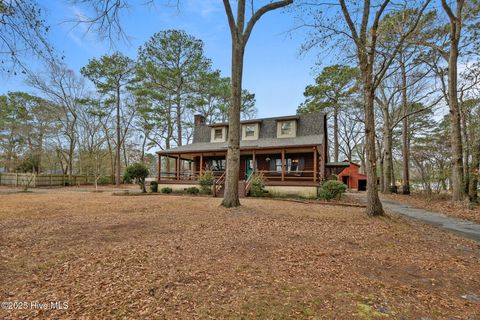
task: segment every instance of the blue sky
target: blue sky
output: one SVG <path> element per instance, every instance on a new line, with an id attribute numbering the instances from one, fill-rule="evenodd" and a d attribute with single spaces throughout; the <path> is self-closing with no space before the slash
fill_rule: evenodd
<path id="1" fill-rule="evenodd" d="M 86 12 L 84 8 L 73 6 L 66 1 L 50 1 L 44 0 L 39 2 L 47 12 L 47 23 L 52 26 L 50 38 L 55 47 L 66 56 L 65 61 L 69 67 L 78 72 L 80 68 L 86 64 L 90 58 L 97 57 L 118 50 L 135 59 L 138 47 L 156 32 L 166 29 L 183 29 L 188 33 L 204 41 L 206 56 L 213 60 L 213 68 L 221 70 L 224 76 L 230 76 L 231 46 L 230 33 L 221 0 L 182 0 L 179 8 L 173 8 L 158 4 L 153 8 L 145 7 L 140 0 L 131 1 L 131 7 L 122 14 L 122 22 L 130 43 L 119 43 L 116 48 L 111 48 L 108 43 L 103 42 L 93 33 L 85 33 L 85 26 L 76 26 L 64 21 L 75 18 L 75 14 Z M 245 56 L 244 77 L 244 88 L 256 94 L 257 106 L 260 117 L 294 114 L 298 105 L 303 101 L 303 91 L 306 85 L 312 82 L 315 75 L 312 69 L 316 61 L 316 55 L 312 53 L 299 57 L 299 48 L 304 40 L 305 30 L 295 31 L 292 35 L 289 31 L 294 25 L 294 14 L 285 10 L 278 10 L 266 14 L 257 24 L 248 43 Z M 0 93 L 15 90 L 30 90 L 23 83 L 21 77 L 1 79 L 6 82 Z"/>

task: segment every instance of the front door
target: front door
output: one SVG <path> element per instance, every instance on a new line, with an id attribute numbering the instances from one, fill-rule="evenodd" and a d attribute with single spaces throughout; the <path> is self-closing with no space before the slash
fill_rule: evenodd
<path id="1" fill-rule="evenodd" d="M 251 175 L 254 169 L 253 163 L 253 159 L 251 158 L 247 158 L 245 161 L 245 181 Z"/>

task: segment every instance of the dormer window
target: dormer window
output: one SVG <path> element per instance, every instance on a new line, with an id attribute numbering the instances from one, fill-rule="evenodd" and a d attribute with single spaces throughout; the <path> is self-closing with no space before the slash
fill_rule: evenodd
<path id="1" fill-rule="evenodd" d="M 285 122 L 281 123 L 281 135 L 291 135 L 292 133 L 292 123 L 290 120 L 289 122 Z"/>
<path id="2" fill-rule="evenodd" d="M 259 137 L 259 124 L 257 123 L 250 123 L 246 124 L 243 124 L 242 127 L 242 140 L 257 140 Z"/>
<path id="3" fill-rule="evenodd" d="M 223 129 L 221 128 L 217 128 L 215 129 L 214 130 L 214 140 L 222 140 L 223 138 Z"/>
<path id="4" fill-rule="evenodd" d="M 245 137 L 254 137 L 255 133 L 255 126 L 253 125 L 246 125 L 245 128 Z"/>
<path id="5" fill-rule="evenodd" d="M 289 120 L 287 121 L 278 121 L 277 124 L 277 138 L 288 138 L 295 137 L 296 135 L 296 121 L 294 120 Z"/>
<path id="6" fill-rule="evenodd" d="M 226 126 L 217 126 L 211 128 L 211 142 L 225 142 L 227 133 Z"/>

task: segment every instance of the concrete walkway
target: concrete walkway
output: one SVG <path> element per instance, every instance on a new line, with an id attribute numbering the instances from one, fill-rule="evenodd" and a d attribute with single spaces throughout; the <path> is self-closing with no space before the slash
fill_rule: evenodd
<path id="1" fill-rule="evenodd" d="M 438 227 L 442 229 L 450 231 L 467 238 L 475 240 L 480 242 L 480 224 L 460 219 L 449 217 L 443 214 L 416 208 L 409 205 L 388 200 L 381 200 L 384 208 L 394 213 L 409 217 Z"/>

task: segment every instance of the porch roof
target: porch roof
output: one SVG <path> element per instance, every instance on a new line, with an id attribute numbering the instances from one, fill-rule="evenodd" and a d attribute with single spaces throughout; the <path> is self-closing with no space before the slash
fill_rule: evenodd
<path id="1" fill-rule="evenodd" d="M 313 146 L 321 145 L 323 142 L 323 134 L 318 135 L 300 136 L 292 138 L 264 138 L 256 140 L 240 140 L 240 150 L 253 149 L 262 149 L 283 148 L 288 147 Z M 220 142 L 216 143 L 208 142 L 199 142 L 166 150 L 158 151 L 157 154 L 169 154 L 190 153 L 216 151 L 227 151 L 228 142 Z"/>

